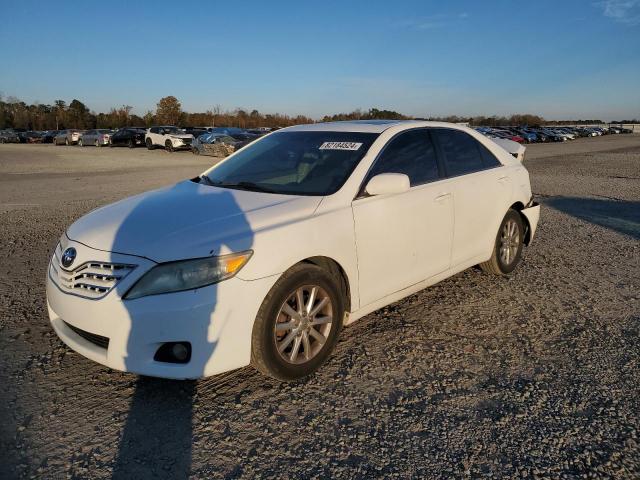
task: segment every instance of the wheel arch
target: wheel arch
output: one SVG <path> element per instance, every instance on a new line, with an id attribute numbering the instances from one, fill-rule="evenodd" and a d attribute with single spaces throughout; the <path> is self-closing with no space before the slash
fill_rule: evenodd
<path id="1" fill-rule="evenodd" d="M 340 287 L 343 293 L 345 304 L 345 309 L 347 312 L 351 312 L 352 298 L 351 285 L 347 274 L 344 268 L 335 260 L 329 257 L 323 256 L 313 256 L 302 260 L 293 266 L 306 263 L 315 265 L 330 273 L 340 280 Z"/>

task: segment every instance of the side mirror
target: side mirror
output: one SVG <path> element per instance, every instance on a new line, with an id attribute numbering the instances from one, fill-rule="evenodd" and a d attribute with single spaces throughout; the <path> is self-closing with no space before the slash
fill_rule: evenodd
<path id="1" fill-rule="evenodd" d="M 377 175 L 370 179 L 365 188 L 366 193 L 370 195 L 376 195 L 397 194 L 405 192 L 410 189 L 410 181 L 408 175 L 397 173 L 386 173 Z"/>

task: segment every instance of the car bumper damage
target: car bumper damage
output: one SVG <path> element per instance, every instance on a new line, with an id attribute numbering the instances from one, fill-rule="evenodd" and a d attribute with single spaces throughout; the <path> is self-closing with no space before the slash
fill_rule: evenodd
<path id="1" fill-rule="evenodd" d="M 540 204 L 533 199 L 533 197 L 521 212 L 525 218 L 527 222 L 528 226 L 527 233 L 525 237 L 525 241 L 527 245 L 532 242 L 536 231 L 540 215 Z"/>

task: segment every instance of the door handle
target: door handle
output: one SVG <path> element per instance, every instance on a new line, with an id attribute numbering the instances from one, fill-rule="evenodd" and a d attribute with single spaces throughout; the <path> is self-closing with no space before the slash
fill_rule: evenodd
<path id="1" fill-rule="evenodd" d="M 435 197 L 434 201 L 438 203 L 442 203 L 446 200 L 451 197 L 451 193 L 442 193 Z"/>

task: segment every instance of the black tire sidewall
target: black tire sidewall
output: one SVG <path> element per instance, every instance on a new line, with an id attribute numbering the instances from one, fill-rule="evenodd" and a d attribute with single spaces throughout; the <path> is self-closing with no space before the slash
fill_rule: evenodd
<path id="1" fill-rule="evenodd" d="M 327 359 L 331 355 L 341 330 L 344 313 L 344 300 L 336 281 L 329 273 L 318 267 L 309 265 L 283 278 L 275 285 L 260 309 L 259 318 L 253 329 L 258 329 L 258 338 L 253 340 L 259 341 L 265 366 L 274 377 L 284 380 L 292 380 L 305 377 L 316 371 Z M 300 365 L 287 363 L 278 355 L 273 335 L 273 331 L 279 309 L 293 291 L 300 286 L 311 284 L 318 285 L 328 293 L 333 304 L 333 320 L 332 327 L 323 350 L 307 363 Z"/>
<path id="2" fill-rule="evenodd" d="M 153 148 L 153 144 L 151 140 L 152 139 L 146 139 L 145 143 L 147 147 L 148 150 L 152 150 Z"/>
<path id="3" fill-rule="evenodd" d="M 514 210 L 509 210 L 500 225 L 496 238 L 495 247 L 496 263 L 503 274 L 511 273 L 519 263 L 523 249 L 524 231 L 524 227 L 522 219 L 519 213 Z M 506 265 L 502 260 L 500 253 L 502 231 L 504 226 L 509 220 L 514 220 L 518 226 L 519 239 L 518 250 L 514 259 L 510 264 Z"/>

